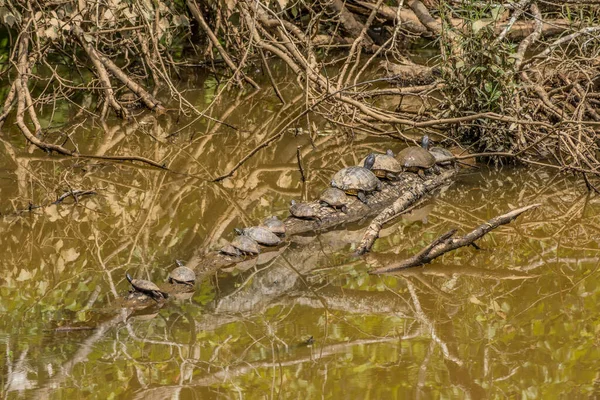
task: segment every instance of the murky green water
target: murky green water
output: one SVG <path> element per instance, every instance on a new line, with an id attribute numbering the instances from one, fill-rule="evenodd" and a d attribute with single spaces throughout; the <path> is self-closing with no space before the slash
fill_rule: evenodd
<path id="1" fill-rule="evenodd" d="M 401 149 L 405 143 L 332 128 L 324 120 L 311 117 L 320 133 L 296 135 L 296 127 L 308 128 L 305 118 L 239 168 L 233 176 L 216 185 L 208 180 L 228 171 L 264 140 L 278 133 L 296 105 L 284 107 L 262 93 L 220 92 L 214 81 L 206 80 L 203 89 L 188 94 L 199 107 L 221 98 L 210 114 L 235 126 L 238 130 L 174 115 L 156 116 L 142 114 L 129 124 L 113 121 L 107 125 L 70 114 L 82 124 L 57 130 L 52 139 L 73 137 L 84 152 L 99 154 L 143 154 L 189 176 L 122 164 L 48 156 L 26 146 L 16 130 L 10 129 L 1 136 L 0 197 L 1 292 L 0 305 L 0 388 L 4 398 L 131 398 L 135 399 L 278 398 L 391 399 L 468 398 L 587 398 L 600 394 L 598 235 L 600 228 L 600 200 L 587 194 L 583 183 L 554 171 L 510 168 L 489 171 L 486 167 L 463 172 L 456 183 L 435 193 L 420 209 L 387 225 L 368 258 L 350 256 L 368 221 L 319 234 L 292 238 L 281 250 L 217 273 L 197 284 L 195 293 L 157 308 L 129 312 L 118 307 L 121 297 L 129 291 L 124 272 L 164 283 L 175 259 L 192 260 L 233 238 L 232 227 L 256 224 L 266 215 L 286 216 L 290 199 L 315 198 L 339 167 L 354 164 L 370 150 Z M 430 265 L 393 276 L 369 276 L 366 270 L 412 254 L 452 227 L 464 233 L 488 219 L 516 207 L 539 202 L 542 206 L 480 240 L 481 250 L 465 247 L 442 257 Z M 94 190 L 96 194 L 52 205 L 53 201 L 67 190 Z M 309 182 L 302 184 L 296 154 L 299 145 Z M 95 329 L 60 332 L 55 327 L 93 327 Z"/>

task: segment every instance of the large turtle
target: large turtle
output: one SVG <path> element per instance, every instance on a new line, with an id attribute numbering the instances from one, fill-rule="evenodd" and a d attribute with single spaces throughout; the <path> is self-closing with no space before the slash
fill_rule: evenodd
<path id="1" fill-rule="evenodd" d="M 289 210 L 291 215 L 295 217 L 300 219 L 315 220 L 320 220 L 319 214 L 317 208 L 313 205 L 309 203 L 301 202 L 296 202 L 295 200 L 291 200 Z"/>
<path id="2" fill-rule="evenodd" d="M 402 166 L 400 162 L 395 158 L 392 150 L 388 149 L 385 154 L 374 154 L 375 159 L 373 165 L 370 169 L 378 178 L 383 179 L 394 180 L 398 178 L 398 174 L 402 172 Z M 366 162 L 366 157 L 362 163 Z"/>
<path id="3" fill-rule="evenodd" d="M 347 194 L 357 196 L 362 202 L 366 204 L 366 194 L 381 189 L 381 183 L 374 173 L 370 170 L 375 162 L 375 154 L 369 154 L 365 160 L 363 167 L 358 166 L 346 167 L 336 173 L 333 177 L 331 182 L 331 186 L 342 190 Z"/>
<path id="4" fill-rule="evenodd" d="M 329 187 L 321 193 L 319 200 L 320 200 L 322 205 L 331 207 L 335 209 L 338 209 L 345 213 L 347 212 L 347 207 L 346 205 L 348 201 L 346 194 L 343 190 L 333 187 Z"/>
<path id="5" fill-rule="evenodd" d="M 151 281 L 139 279 L 133 279 L 128 272 L 126 273 L 126 277 L 129 282 L 132 286 L 134 290 L 142 293 L 148 296 L 157 301 L 164 299 L 168 297 L 167 293 L 161 291 L 159 287 Z"/>
<path id="6" fill-rule="evenodd" d="M 168 281 L 172 284 L 181 284 L 193 287 L 195 282 L 196 277 L 194 271 L 187 267 L 180 261 L 176 260 L 178 267 L 173 270 L 169 275 Z"/>
<path id="7" fill-rule="evenodd" d="M 414 146 L 408 147 L 402 150 L 396 157 L 402 166 L 403 170 L 416 173 L 422 178 L 424 179 L 424 171 L 434 167 L 436 162 L 435 158 L 428 150 L 429 140 L 427 135 L 424 135 L 422 141 L 422 147 Z"/>
<path id="8" fill-rule="evenodd" d="M 286 231 L 286 229 L 285 225 L 280 219 L 275 216 L 271 216 L 271 217 L 266 218 L 261 225 L 261 227 L 263 227 L 269 230 L 275 234 L 279 236 L 284 236 Z"/>
<path id="9" fill-rule="evenodd" d="M 235 228 L 235 232 L 239 235 L 242 235 L 250 237 L 258 243 L 265 246 L 275 246 L 281 243 L 281 239 L 271 231 L 264 227 L 257 226 L 253 227 L 241 229 Z"/>
<path id="10" fill-rule="evenodd" d="M 222 254 L 234 256 L 249 255 L 255 255 L 260 253 L 260 248 L 258 244 L 255 240 L 248 236 L 244 235 L 239 235 L 234 238 L 230 243 L 224 246 L 220 251 Z"/>

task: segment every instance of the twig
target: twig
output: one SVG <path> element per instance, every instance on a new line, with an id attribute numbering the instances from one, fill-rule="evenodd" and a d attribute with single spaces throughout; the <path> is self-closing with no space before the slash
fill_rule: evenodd
<path id="1" fill-rule="evenodd" d="M 296 155 L 300 173 L 302 182 L 305 183 L 306 181 L 306 177 L 304 171 L 303 165 L 302 165 L 301 146 L 298 146 L 297 149 Z"/>
<path id="2" fill-rule="evenodd" d="M 454 229 L 447 232 L 414 256 L 386 267 L 376 269 L 369 272 L 372 274 L 380 274 L 392 272 L 428 263 L 447 252 L 466 246 L 471 245 L 474 241 L 479 239 L 494 229 L 502 225 L 508 224 L 521 214 L 527 211 L 538 207 L 541 204 L 533 204 L 509 212 L 491 219 L 485 223 L 480 225 L 466 235 L 456 238 L 451 238 L 457 231 Z"/>
<path id="3" fill-rule="evenodd" d="M 276 95 L 285 106 L 286 102 L 277 85 L 267 61 L 262 48 L 258 48 L 260 54 L 263 65 L 266 71 L 272 86 Z"/>

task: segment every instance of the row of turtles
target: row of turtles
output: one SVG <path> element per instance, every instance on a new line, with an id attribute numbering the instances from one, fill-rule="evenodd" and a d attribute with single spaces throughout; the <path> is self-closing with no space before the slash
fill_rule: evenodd
<path id="1" fill-rule="evenodd" d="M 332 177 L 331 186 L 321 193 L 319 200 L 321 205 L 345 212 L 349 201 L 347 195 L 356 196 L 363 203 L 367 204 L 367 194 L 382 189 L 381 179 L 392 180 L 398 179 L 401 172 L 414 172 L 423 178 L 426 170 L 437 168 L 436 162 L 453 156 L 448 150 L 438 147 L 429 149 L 429 139 L 426 134 L 422 139 L 421 147 L 417 146 L 408 147 L 395 156 L 391 149 L 384 154 L 371 153 L 361 162 L 362 166 L 350 166 L 339 171 Z M 263 221 L 259 226 L 242 229 L 235 229 L 237 235 L 232 241 L 221 248 L 220 252 L 225 255 L 232 256 L 256 255 L 260 253 L 262 246 L 278 246 L 285 235 L 285 224 L 276 217 L 272 216 Z M 313 203 L 302 203 L 292 200 L 289 210 L 292 216 L 303 219 L 319 219 L 319 208 Z"/>
<path id="2" fill-rule="evenodd" d="M 346 212 L 348 200 L 347 195 L 357 196 L 360 201 L 367 203 L 367 194 L 382 189 L 381 179 L 394 180 L 399 178 L 399 174 L 406 171 L 416 173 L 423 178 L 426 170 L 437 168 L 436 163 L 444 164 L 445 160 L 453 156 L 452 152 L 440 147 L 429 148 L 429 139 L 426 134 L 422 139 L 421 147 L 416 146 L 408 147 L 396 155 L 390 149 L 384 154 L 371 153 L 361 162 L 362 166 L 354 166 L 343 168 L 332 177 L 331 186 L 321 193 L 319 201 L 322 205 Z M 276 246 L 280 244 L 286 232 L 285 223 L 273 216 L 266 219 L 258 226 L 241 229 L 235 229 L 237 236 L 220 250 L 222 254 L 232 256 L 255 255 L 259 254 L 262 246 Z M 126 277 L 135 291 L 142 293 L 157 301 L 163 300 L 169 296 L 151 281 L 133 278 L 127 272 Z M 175 285 L 185 285 L 193 288 L 196 279 L 194 271 L 176 260 L 178 266 L 169 273 L 169 283 Z M 292 216 L 305 219 L 319 219 L 318 210 L 311 203 L 298 203 L 292 200 L 290 211 Z"/>
<path id="3" fill-rule="evenodd" d="M 154 283 L 148 280 L 138 279 L 132 278 L 130 274 L 126 272 L 126 278 L 136 293 L 137 292 L 144 294 L 157 301 L 163 300 L 168 297 L 168 293 L 163 291 Z M 181 262 L 181 261 L 175 260 L 178 266 L 170 272 L 168 279 L 168 283 L 175 285 L 184 285 L 193 288 L 196 280 L 196 276 L 193 270 L 187 267 Z"/>

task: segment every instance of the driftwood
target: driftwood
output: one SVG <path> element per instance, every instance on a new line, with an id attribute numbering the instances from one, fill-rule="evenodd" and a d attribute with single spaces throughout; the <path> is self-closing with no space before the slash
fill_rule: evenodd
<path id="1" fill-rule="evenodd" d="M 464 246 L 473 245 L 475 241 L 499 226 L 508 224 L 521 214 L 533 208 L 537 208 L 540 204 L 535 204 L 523 207 L 493 218 L 485 223 L 480 225 L 469 233 L 461 237 L 456 238 L 452 238 L 457 231 L 456 229 L 451 230 L 438 238 L 433 242 L 414 256 L 391 265 L 370 271 L 371 274 L 381 274 L 421 265 L 428 263 L 447 252 L 451 251 Z"/>
<path id="2" fill-rule="evenodd" d="M 289 216 L 284 222 L 286 227 L 286 238 L 296 235 L 324 231 L 346 223 L 359 221 L 366 217 L 377 215 L 397 199 L 402 198 L 406 200 L 407 207 L 419 200 L 426 194 L 452 180 L 458 172 L 455 168 L 448 170 L 443 170 L 440 174 L 430 175 L 424 180 L 412 173 L 402 173 L 397 181 L 385 183 L 381 191 L 368 195 L 368 204 L 364 204 L 354 197 L 347 206 L 347 213 L 320 205 L 318 199 L 309 203 L 319 210 L 317 220 L 304 220 Z M 217 251 L 212 251 L 205 254 L 198 254 L 188 261 L 187 266 L 195 270 L 198 275 L 209 275 L 221 268 L 247 260 L 249 258 L 222 255 Z M 262 256 L 269 250 L 264 247 Z"/>
<path id="3" fill-rule="evenodd" d="M 394 217 L 399 215 L 405 211 L 425 194 L 432 189 L 424 185 L 420 185 L 412 189 L 401 194 L 393 203 L 378 214 L 367 228 L 359 245 L 356 252 L 360 255 L 369 251 L 377 238 L 384 224 Z"/>

